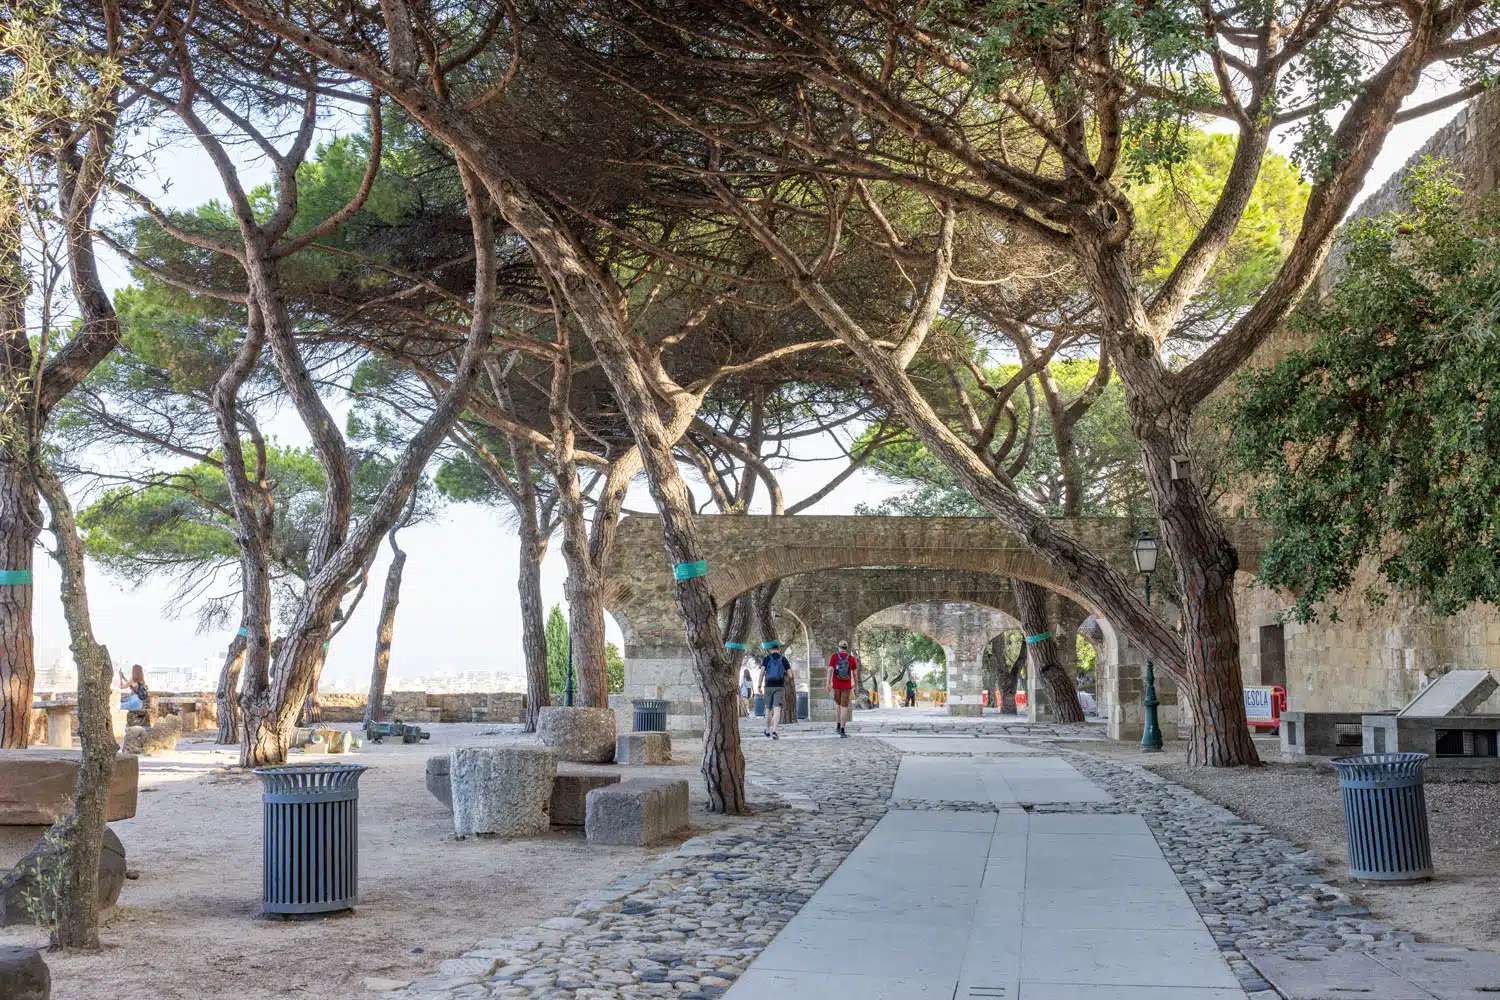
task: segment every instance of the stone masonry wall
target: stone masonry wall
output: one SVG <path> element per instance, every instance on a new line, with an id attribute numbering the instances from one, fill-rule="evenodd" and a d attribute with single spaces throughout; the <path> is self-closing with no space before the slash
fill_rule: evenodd
<path id="1" fill-rule="evenodd" d="M 1381 606 L 1369 606 L 1362 596 L 1378 577 L 1368 565 L 1361 568 L 1345 596 L 1320 610 L 1319 620 L 1306 626 L 1289 622 L 1283 625 L 1289 707 L 1306 711 L 1366 711 L 1400 707 L 1419 692 L 1423 684 L 1452 669 L 1490 669 L 1500 675 L 1500 611 L 1490 605 L 1475 605 L 1446 620 L 1419 609 L 1409 597 L 1397 593 Z M 1442 127 L 1401 169 L 1359 204 L 1349 218 L 1370 218 L 1402 207 L 1402 182 L 1408 170 L 1429 156 L 1446 159 L 1459 176 L 1459 185 L 1469 196 L 1493 193 L 1500 178 L 1500 90 L 1492 90 L 1473 101 Z M 1240 612 L 1243 669 L 1247 685 L 1261 682 L 1260 626 L 1274 624 L 1287 603 L 1276 594 L 1242 585 L 1236 602 Z M 1253 365 L 1268 366 L 1301 342 L 1290 329 L 1271 339 L 1251 360 Z M 1343 261 L 1342 248 L 1336 244 L 1319 279 L 1318 292 L 1326 294 Z M 1500 698 L 1494 698 L 1482 711 L 1500 711 Z"/>

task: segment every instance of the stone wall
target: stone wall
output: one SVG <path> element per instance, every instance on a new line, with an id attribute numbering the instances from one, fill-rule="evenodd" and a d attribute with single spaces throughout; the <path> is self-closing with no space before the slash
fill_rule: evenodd
<path id="1" fill-rule="evenodd" d="M 1367 588 L 1380 582 L 1371 566 L 1362 566 L 1345 596 L 1319 609 L 1319 620 L 1308 625 L 1282 624 L 1289 708 L 1304 711 L 1370 711 L 1399 708 L 1416 695 L 1424 684 L 1452 669 L 1490 669 L 1500 675 L 1500 611 L 1490 605 L 1475 605 L 1448 619 L 1438 618 L 1418 607 L 1408 595 L 1394 594 L 1381 606 L 1370 606 L 1363 597 Z M 1443 126 L 1402 168 L 1360 203 L 1349 218 L 1369 218 L 1403 207 L 1402 182 L 1409 169 L 1428 157 L 1445 158 L 1459 175 L 1460 188 L 1472 196 L 1494 192 L 1500 167 L 1500 93 L 1499 89 L 1478 97 Z M 1261 588 L 1252 589 L 1246 576 L 1238 591 L 1245 684 L 1266 683 L 1261 647 L 1262 627 L 1274 627 L 1290 602 Z M 1302 342 L 1290 329 L 1269 340 L 1250 362 L 1261 367 L 1273 363 Z M 1337 243 L 1319 279 L 1318 292 L 1326 294 L 1343 261 L 1342 248 Z M 1500 698 L 1494 698 L 1481 710 L 1500 711 Z"/>
<path id="2" fill-rule="evenodd" d="M 383 701 L 382 712 L 384 720 L 421 721 L 426 708 L 440 708 L 442 722 L 468 722 L 473 720 L 473 708 L 483 708 L 487 722 L 518 723 L 522 721 L 525 699 L 524 693 L 507 692 L 433 693 L 418 691 L 397 691 L 387 693 Z M 362 722 L 368 698 L 366 694 L 340 693 L 319 693 L 322 722 Z"/>

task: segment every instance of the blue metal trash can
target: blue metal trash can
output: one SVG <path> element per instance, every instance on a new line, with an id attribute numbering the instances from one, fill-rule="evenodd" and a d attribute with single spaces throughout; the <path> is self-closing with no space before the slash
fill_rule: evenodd
<path id="1" fill-rule="evenodd" d="M 1348 846 L 1350 874 L 1355 878 L 1368 881 L 1399 882 L 1428 880 L 1433 874 L 1430 839 L 1423 783 L 1423 767 L 1428 755 L 1420 753 L 1390 753 L 1352 756 L 1332 761 L 1339 774 Z"/>
<path id="2" fill-rule="evenodd" d="M 638 732 L 665 732 L 667 728 L 667 717 L 668 701 L 659 699 L 636 699 L 632 701 L 633 711 L 633 731 Z"/>
<path id="3" fill-rule="evenodd" d="M 312 914 L 351 909 L 358 903 L 358 781 L 366 766 L 349 764 L 317 764 L 263 768 L 253 771 L 263 781 L 263 895 L 262 914 Z"/>
<path id="4" fill-rule="evenodd" d="M 753 707 L 753 715 L 756 717 L 763 717 L 765 713 L 766 699 L 764 694 L 759 694 L 754 696 Z"/>

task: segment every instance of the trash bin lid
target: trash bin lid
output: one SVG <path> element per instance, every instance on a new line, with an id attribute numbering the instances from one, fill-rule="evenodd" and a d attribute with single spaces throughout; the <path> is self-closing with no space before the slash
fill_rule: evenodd
<path id="1" fill-rule="evenodd" d="M 1399 753 L 1365 754 L 1333 759 L 1332 763 L 1338 770 L 1341 781 L 1412 777 L 1421 774 L 1423 765 L 1428 758 L 1428 754 L 1409 752 Z"/>
<path id="2" fill-rule="evenodd" d="M 254 769 L 253 773 L 261 778 L 264 792 L 282 794 L 315 794 L 329 789 L 350 787 L 356 784 L 361 774 L 369 768 L 365 765 L 320 763 L 285 765 Z"/>

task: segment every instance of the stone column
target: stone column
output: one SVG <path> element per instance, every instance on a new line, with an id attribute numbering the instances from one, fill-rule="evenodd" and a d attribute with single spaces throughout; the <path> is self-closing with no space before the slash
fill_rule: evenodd
<path id="1" fill-rule="evenodd" d="M 1101 713 L 1107 721 L 1109 738 L 1118 740 L 1139 742 L 1144 731 L 1145 655 L 1139 646 L 1122 635 L 1116 662 L 1097 664 L 1098 680 L 1096 695 Z M 1179 708 L 1175 683 L 1161 670 L 1155 670 L 1155 677 L 1158 700 L 1158 721 L 1164 740 L 1175 740 L 1178 734 Z"/>
<path id="2" fill-rule="evenodd" d="M 948 659 L 947 680 L 948 714 L 958 716 L 981 716 L 983 712 L 982 695 L 983 684 L 982 671 L 983 640 L 972 629 L 964 628 L 951 644 L 943 648 Z"/>
<path id="3" fill-rule="evenodd" d="M 702 731 L 706 723 L 701 694 L 694 670 L 691 650 L 683 643 L 656 642 L 627 644 L 624 651 L 625 677 L 623 694 L 611 701 L 616 711 L 618 731 L 627 733 L 633 731 L 632 700 L 639 698 L 662 699 L 668 701 L 667 725 L 670 731 Z"/>

